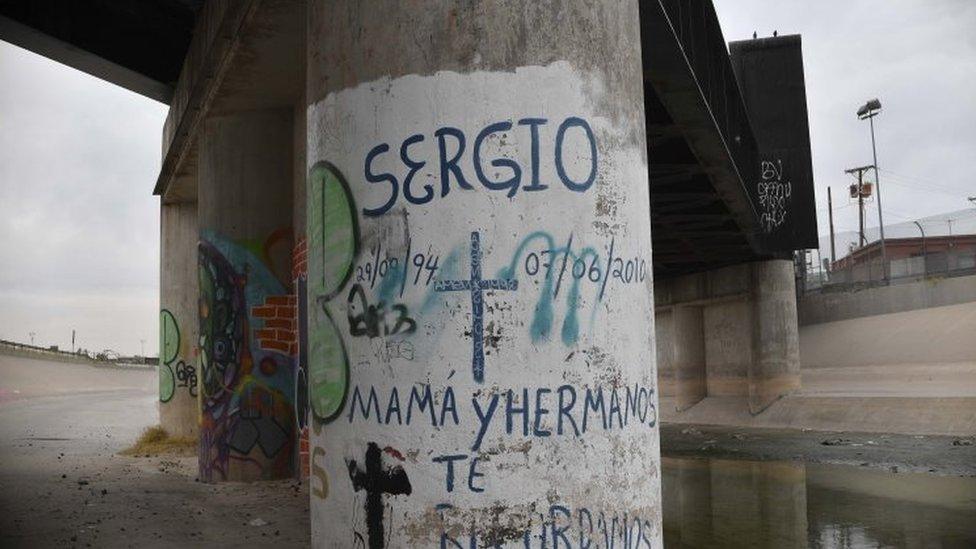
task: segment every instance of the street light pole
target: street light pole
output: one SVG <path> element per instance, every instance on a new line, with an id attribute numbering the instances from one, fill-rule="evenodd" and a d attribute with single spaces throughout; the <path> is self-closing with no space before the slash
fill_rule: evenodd
<path id="1" fill-rule="evenodd" d="M 884 280 L 888 281 L 888 268 L 884 230 L 882 210 L 882 203 L 880 187 L 880 180 L 878 170 L 875 135 L 873 119 L 881 110 L 881 105 L 879 99 L 872 99 L 860 108 L 857 114 L 861 120 L 867 118 L 870 122 L 875 179 L 878 205 L 879 227 L 880 244 L 882 255 L 882 267 Z"/>
<path id="2" fill-rule="evenodd" d="M 919 221 L 912 221 L 919 229 L 921 233 L 922 237 L 922 245 L 923 267 L 923 278 L 927 278 L 927 254 L 925 237 L 925 233 L 923 228 Z"/>

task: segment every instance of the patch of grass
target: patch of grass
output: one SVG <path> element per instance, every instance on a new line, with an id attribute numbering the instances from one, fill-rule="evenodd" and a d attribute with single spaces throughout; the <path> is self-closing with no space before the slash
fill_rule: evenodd
<path id="1" fill-rule="evenodd" d="M 172 437 L 165 429 L 157 425 L 145 429 L 134 445 L 120 452 L 121 455 L 140 457 L 146 457 L 159 455 L 182 456 L 193 456 L 197 454 L 197 440 L 190 437 Z"/>

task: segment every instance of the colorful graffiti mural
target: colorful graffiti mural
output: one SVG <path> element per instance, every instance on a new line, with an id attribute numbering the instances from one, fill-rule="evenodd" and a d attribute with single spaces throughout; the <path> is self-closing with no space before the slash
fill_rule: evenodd
<path id="1" fill-rule="evenodd" d="M 203 231 L 198 252 L 200 296 L 199 311 L 200 333 L 201 398 L 200 475 L 206 481 L 263 478 L 281 478 L 293 475 L 295 448 L 293 390 L 294 368 L 289 346 L 270 345 L 257 334 L 270 328 L 269 321 L 279 317 L 295 318 L 294 304 L 285 299 L 280 303 L 275 296 L 286 296 L 286 287 L 267 265 L 267 246 L 256 249 L 228 239 L 211 231 Z"/>

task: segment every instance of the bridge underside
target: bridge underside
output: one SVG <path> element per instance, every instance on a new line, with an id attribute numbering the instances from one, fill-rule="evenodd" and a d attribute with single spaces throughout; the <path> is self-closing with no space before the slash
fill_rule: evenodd
<path id="1" fill-rule="evenodd" d="M 654 0 L 641 3 L 646 117 L 655 277 L 666 278 L 777 256 L 763 250 L 755 205 L 744 184 L 753 180 L 758 164 L 757 146 L 731 65 L 723 36 L 711 3 L 679 0 Z M 177 84 L 183 64 L 206 68 L 187 55 L 193 36 L 193 18 L 221 8 L 235 17 L 234 22 L 247 20 L 250 2 L 206 4 L 201 0 L 163 0 L 135 5 L 107 3 L 97 0 L 76 0 L 67 7 L 57 2 L 0 1 L 0 38 L 155 99 L 172 104 L 164 135 L 164 164 L 155 191 L 166 201 L 187 200 L 195 196 L 195 178 L 184 175 L 195 172 L 194 119 L 209 109 L 204 99 L 223 84 L 219 60 L 210 63 L 214 73 L 181 91 Z M 234 48 L 205 36 L 212 42 L 207 55 L 233 56 Z M 242 82 L 233 83 L 240 94 Z"/>
<path id="2" fill-rule="evenodd" d="M 651 191 L 652 231 L 655 277 L 664 278 L 774 257 L 764 252 L 758 226 L 756 208 L 744 184 L 753 179 L 758 163 L 758 149 L 713 7 L 710 2 L 687 2 L 680 0 L 658 0 L 642 3 L 641 17 L 644 64 L 646 122 Z"/>

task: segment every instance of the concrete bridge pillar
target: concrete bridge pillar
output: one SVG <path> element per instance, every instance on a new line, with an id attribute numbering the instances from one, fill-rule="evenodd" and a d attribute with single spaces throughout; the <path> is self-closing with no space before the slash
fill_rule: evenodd
<path id="1" fill-rule="evenodd" d="M 254 111 L 207 118 L 199 142 L 199 237 L 198 260 L 199 285 L 200 443 L 200 477 L 206 481 L 270 479 L 295 476 L 297 455 L 294 392 L 295 321 L 297 301 L 292 290 L 293 108 Z"/>
<path id="2" fill-rule="evenodd" d="M 311 516 L 314 547 L 335 547 L 658 547 L 662 545 L 649 204 L 638 9 L 637 0 L 474 2 L 311 1 L 308 42 L 308 221 L 309 392 L 311 415 Z"/>
<path id="3" fill-rule="evenodd" d="M 705 344 L 703 330 L 703 308 L 699 306 L 678 305 L 656 318 L 658 336 L 657 347 L 658 365 L 662 394 L 674 398 L 675 406 L 679 412 L 694 405 L 706 396 L 706 377 Z"/>
<path id="4" fill-rule="evenodd" d="M 753 292 L 754 346 L 755 352 L 749 373 L 749 398 L 750 408 L 754 413 L 763 410 L 780 397 L 800 387 L 800 367 L 797 301 L 793 262 L 788 260 L 770 260 L 752 264 Z"/>
<path id="5" fill-rule="evenodd" d="M 800 365 L 797 309 L 792 262 L 788 260 L 767 260 L 719 268 L 711 271 L 658 281 L 656 291 L 657 334 L 661 369 L 661 381 L 669 410 L 681 412 L 707 396 L 726 397 L 744 397 L 749 412 L 759 414 L 776 400 L 800 387 Z"/>
<path id="6" fill-rule="evenodd" d="M 198 433 L 199 413 L 198 396 L 197 277 L 197 208 L 195 203 L 162 203 L 160 212 L 161 234 L 159 346 L 159 412 L 161 425 L 171 436 L 196 438 Z"/>

